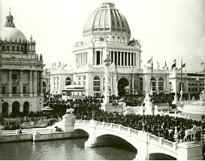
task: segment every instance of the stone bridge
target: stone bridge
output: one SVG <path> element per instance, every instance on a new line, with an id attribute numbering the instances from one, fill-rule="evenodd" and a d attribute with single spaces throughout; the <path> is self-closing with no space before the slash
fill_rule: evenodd
<path id="1" fill-rule="evenodd" d="M 199 143 L 198 144 L 194 142 L 186 142 L 182 143 L 172 142 L 161 137 L 156 136 L 146 132 L 140 131 L 117 124 L 101 122 L 92 120 L 88 121 L 89 120 L 76 120 L 74 126 L 74 130 L 82 130 L 86 132 L 89 136 L 88 140 L 85 143 L 85 147 L 105 146 L 108 142 L 112 142 L 112 138 L 108 141 L 105 140 L 106 136 L 111 136 L 120 139 L 135 148 L 137 152 L 136 158 L 135 159 L 145 160 L 149 159 L 149 155 L 158 153 L 168 155 L 177 159 L 178 160 L 199 160 L 203 159 L 202 155 L 202 151 L 201 147 Z"/>

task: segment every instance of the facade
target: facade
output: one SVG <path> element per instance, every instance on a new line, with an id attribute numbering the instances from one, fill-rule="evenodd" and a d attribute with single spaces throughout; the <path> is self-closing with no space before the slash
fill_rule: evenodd
<path id="1" fill-rule="evenodd" d="M 51 68 L 50 71 L 50 93 L 56 95 L 62 94 L 62 92 L 65 87 L 70 85 L 73 84 L 73 75 L 72 71 L 73 71 L 72 67 L 67 67 L 67 65 L 65 64 L 63 64 L 60 62 L 56 63 L 53 63 Z"/>
<path id="2" fill-rule="evenodd" d="M 51 93 L 56 94 L 62 94 L 63 90 L 67 90 L 68 94 L 91 96 L 102 96 L 105 91 L 105 76 L 104 78 L 105 71 L 104 60 L 108 54 L 111 60 L 111 64 L 109 68 L 109 87 L 110 95 L 121 96 L 128 94 L 144 94 L 150 86 L 147 85 L 146 79 L 150 77 L 150 80 L 152 77 L 152 85 L 153 91 L 159 93 L 168 91 L 168 84 L 166 83 L 168 79 L 168 68 L 159 69 L 151 70 L 147 65 L 143 70 L 141 57 L 142 51 L 140 42 L 134 39 L 130 40 L 131 32 L 128 23 L 124 15 L 117 9 L 113 3 L 103 3 L 88 17 L 83 30 L 83 40 L 74 44 L 73 54 L 75 58 L 75 66 L 67 72 L 60 69 L 61 68 L 51 71 Z M 77 86 L 81 89 L 80 92 L 72 92 Z"/>
<path id="3" fill-rule="evenodd" d="M 42 55 L 37 55 L 35 49 L 36 42 L 31 38 L 27 40 L 23 33 L 15 27 L 14 19 L 10 12 L 6 19 L 5 25 L 0 32 L 0 93 L 0 113 L 7 116 L 10 112 L 15 114 L 21 112 L 27 113 L 30 111 L 36 111 L 40 110 L 43 105 L 43 60 Z"/>
<path id="4" fill-rule="evenodd" d="M 182 72 L 176 71 L 174 70 L 169 76 L 169 82 L 172 87 L 171 92 L 177 93 L 179 98 L 181 87 L 182 87 L 183 94 L 183 98 L 186 99 L 190 99 L 194 98 L 195 99 L 199 99 L 199 96 L 201 92 L 205 89 L 205 73 L 196 73 L 186 72 L 180 73 Z"/>
<path id="5" fill-rule="evenodd" d="M 50 93 L 50 69 L 46 68 L 43 70 L 43 91 L 44 97 L 45 95 Z"/>

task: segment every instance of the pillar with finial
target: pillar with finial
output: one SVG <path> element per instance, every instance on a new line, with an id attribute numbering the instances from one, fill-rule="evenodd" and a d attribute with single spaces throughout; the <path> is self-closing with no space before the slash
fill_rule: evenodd
<path id="1" fill-rule="evenodd" d="M 10 27 L 15 28 L 14 19 L 13 15 L 11 13 L 11 9 L 9 9 L 9 14 L 6 18 L 5 28 L 6 27 Z"/>
<path id="2" fill-rule="evenodd" d="M 171 67 L 170 82 L 171 80 L 173 92 L 175 93 L 173 102 L 171 103 L 174 104 L 176 105 L 178 101 L 177 94 L 177 69 L 176 64 L 176 60 L 175 58 Z"/>
<path id="3" fill-rule="evenodd" d="M 144 100 L 145 110 L 145 114 L 152 115 L 154 114 L 153 105 L 151 98 L 153 94 L 152 83 L 151 78 L 152 80 L 153 72 L 153 57 L 151 57 L 147 62 L 147 64 L 145 66 L 145 74 L 146 72 L 145 79 L 145 96 Z"/>
<path id="4" fill-rule="evenodd" d="M 109 68 L 111 64 L 111 62 L 108 52 L 106 51 L 107 52 L 106 55 L 106 60 L 105 58 L 104 63 L 105 67 L 104 65 L 105 69 L 105 84 L 104 99 L 104 103 L 107 103 L 105 104 L 109 103 L 109 86 L 110 88 L 109 84 L 110 86 L 109 77 Z"/>
<path id="5" fill-rule="evenodd" d="M 181 60 L 181 65 L 180 72 L 181 70 L 180 79 L 180 101 L 182 101 L 183 97 L 183 77 L 182 79 L 183 75 L 183 69 L 185 66 L 185 62 L 184 64 L 182 58 Z"/>
<path id="6" fill-rule="evenodd" d="M 114 110 L 115 110 L 112 104 L 110 103 L 109 102 L 110 90 L 109 92 L 110 88 L 110 78 L 109 80 L 110 76 L 109 69 L 110 69 L 111 61 L 108 50 L 106 47 L 105 51 L 106 59 L 105 57 L 104 64 L 104 69 L 105 85 L 104 96 L 103 103 L 101 105 L 101 109 L 105 111 L 110 111 L 110 112 Z"/>

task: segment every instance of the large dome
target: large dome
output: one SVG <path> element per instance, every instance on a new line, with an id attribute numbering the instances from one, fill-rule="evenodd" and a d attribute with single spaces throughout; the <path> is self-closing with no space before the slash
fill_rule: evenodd
<path id="1" fill-rule="evenodd" d="M 17 28 L 11 27 L 3 27 L 0 35 L 1 40 L 13 41 L 26 40 L 26 38 L 24 34 L 19 30 Z"/>
<path id="2" fill-rule="evenodd" d="M 91 34 L 96 34 L 107 33 L 111 32 L 124 33 L 127 37 L 129 40 L 130 36 L 130 29 L 127 21 L 124 15 L 121 14 L 118 9 L 116 9 L 114 4 L 112 3 L 102 3 L 102 5 L 98 8 L 89 16 L 87 21 L 85 24 L 83 31 L 84 36 Z"/>
<path id="3" fill-rule="evenodd" d="M 1 40 L 13 41 L 17 41 L 21 40 L 22 41 L 26 40 L 26 38 L 24 34 L 19 30 L 16 28 L 14 23 L 13 20 L 14 19 L 12 15 L 11 14 L 10 12 L 9 14 L 6 18 L 6 22 L 4 27 L 2 29 L 0 33 L 0 36 Z"/>

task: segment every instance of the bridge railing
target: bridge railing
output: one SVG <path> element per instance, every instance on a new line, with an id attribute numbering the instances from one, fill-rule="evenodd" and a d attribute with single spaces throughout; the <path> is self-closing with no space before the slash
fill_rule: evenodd
<path id="1" fill-rule="evenodd" d="M 132 134 L 139 135 L 140 132 L 143 132 L 141 131 L 127 127 L 124 126 L 119 124 L 109 123 L 97 121 L 92 120 L 93 123 L 97 126 L 98 126 L 109 129 L 116 130 L 123 132 L 128 132 L 126 133 Z M 146 132 L 145 131 L 143 135 L 147 134 L 147 140 L 149 140 L 151 142 L 159 144 L 162 146 L 166 148 L 171 148 L 176 149 L 176 146 L 177 142 L 173 142 L 161 137 L 156 136 L 152 134 Z M 76 123 L 81 123 L 86 124 L 91 122 L 88 120 L 77 120 Z"/>

